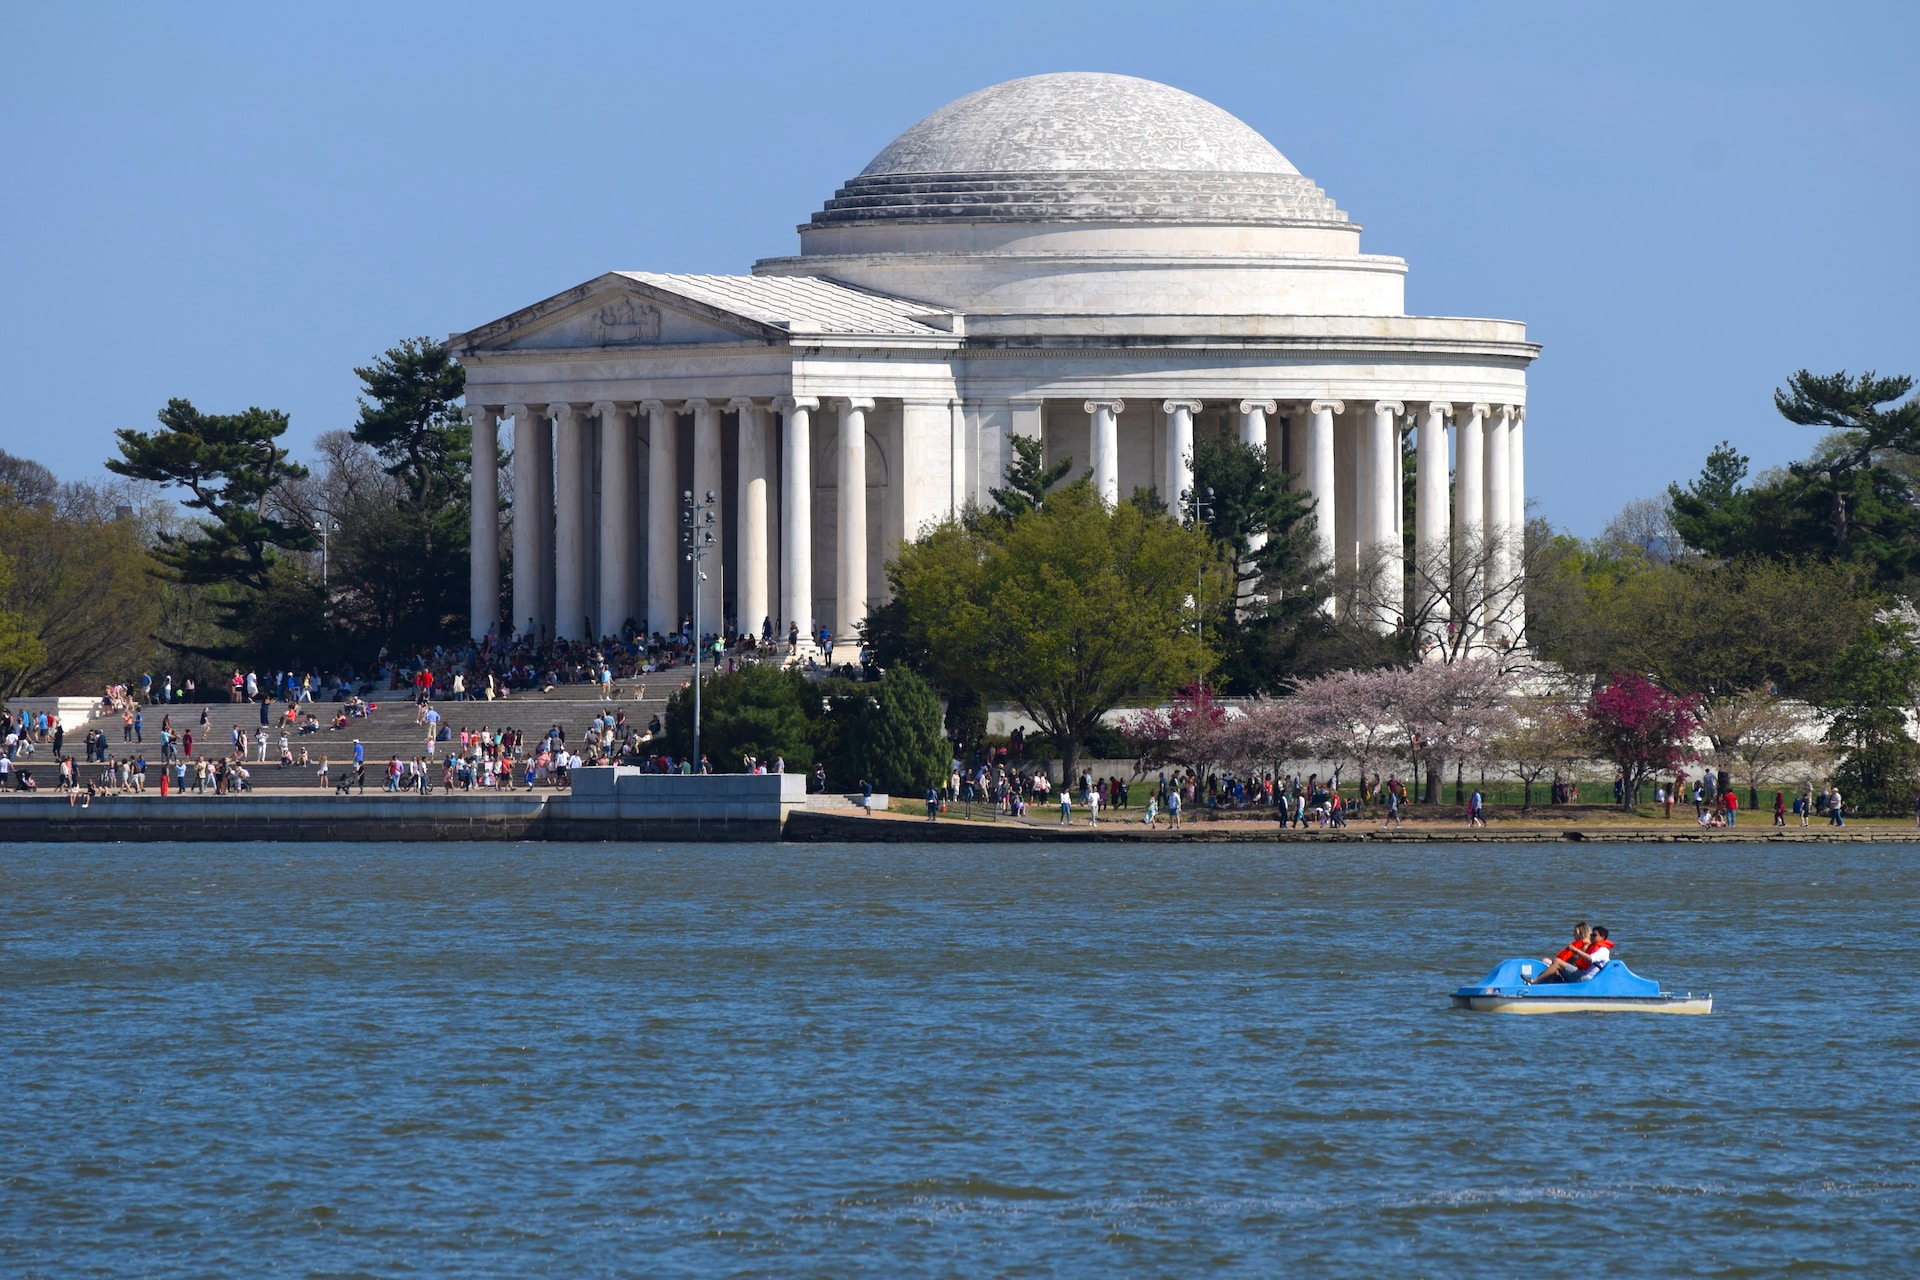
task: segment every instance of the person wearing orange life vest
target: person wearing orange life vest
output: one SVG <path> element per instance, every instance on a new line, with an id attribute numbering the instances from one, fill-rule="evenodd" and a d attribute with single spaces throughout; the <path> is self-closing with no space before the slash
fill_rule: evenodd
<path id="1" fill-rule="evenodd" d="M 1553 957 L 1543 957 L 1541 963 L 1547 967 L 1537 976 L 1525 979 L 1529 984 L 1574 980 L 1591 965 L 1587 953 L 1591 946 L 1592 934 L 1589 925 L 1584 920 L 1575 923 L 1573 940 Z"/>
<path id="2" fill-rule="evenodd" d="M 1607 927 L 1596 925 L 1591 929 L 1589 947 L 1586 955 L 1587 967 L 1581 972 L 1579 980 L 1583 981 L 1596 977 L 1612 959 L 1612 945 Z"/>

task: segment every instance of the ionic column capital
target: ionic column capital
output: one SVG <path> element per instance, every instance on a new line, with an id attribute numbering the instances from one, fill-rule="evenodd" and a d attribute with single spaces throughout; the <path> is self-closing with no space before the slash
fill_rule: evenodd
<path id="1" fill-rule="evenodd" d="M 551 418 L 557 423 L 564 423 L 571 420 L 575 415 L 576 411 L 573 405 L 567 402 L 548 403 L 545 411 L 547 416 Z"/>
<path id="2" fill-rule="evenodd" d="M 1397 417 L 1405 413 L 1405 407 L 1402 402 L 1386 400 L 1375 401 L 1374 408 L 1375 413 Z"/>
<path id="3" fill-rule="evenodd" d="M 1120 399 L 1091 399 L 1084 402 L 1084 411 L 1091 414 L 1103 409 L 1109 410 L 1117 416 L 1124 411 L 1124 401 Z"/>
<path id="4" fill-rule="evenodd" d="M 590 408 L 591 414 L 600 418 L 604 422 L 609 421 L 620 412 L 620 406 L 613 401 L 595 401 Z"/>
<path id="5" fill-rule="evenodd" d="M 469 404 L 464 407 L 464 413 L 470 423 L 477 427 L 486 425 L 491 421 L 497 421 L 501 414 L 497 407 Z"/>
<path id="6" fill-rule="evenodd" d="M 518 423 L 526 423 L 534 414 L 530 406 L 522 403 L 516 403 L 503 406 L 505 415 L 512 418 Z"/>
<path id="7" fill-rule="evenodd" d="M 1492 407 L 1491 416 L 1499 421 L 1509 421 L 1513 414 L 1514 406 L 1506 404 L 1499 404 Z"/>
<path id="8" fill-rule="evenodd" d="M 758 407 L 758 402 L 750 397 L 734 397 L 729 399 L 726 405 L 727 411 L 738 413 L 750 411 Z"/>
<path id="9" fill-rule="evenodd" d="M 1523 406 L 1508 406 L 1509 411 L 1512 418 L 1515 422 L 1523 422 L 1526 417 L 1526 408 Z"/>
<path id="10" fill-rule="evenodd" d="M 1257 410 L 1266 414 L 1275 414 L 1278 410 L 1277 402 L 1273 400 L 1261 400 L 1245 399 L 1240 401 L 1238 406 L 1239 412 L 1243 415 L 1251 414 Z"/>
<path id="11" fill-rule="evenodd" d="M 1343 414 L 1346 408 L 1344 401 L 1336 399 L 1317 399 L 1309 402 L 1309 413 L 1314 414 L 1329 412 L 1336 414 Z"/>
<path id="12" fill-rule="evenodd" d="M 1477 402 L 1470 405 L 1468 412 L 1473 419 L 1484 419 L 1490 413 L 1490 405 L 1482 402 Z"/>
<path id="13" fill-rule="evenodd" d="M 1161 407 L 1163 412 L 1169 415 L 1182 410 L 1192 414 L 1198 414 L 1204 406 L 1200 400 L 1178 399 L 1169 399 L 1163 401 Z"/>
<path id="14" fill-rule="evenodd" d="M 863 413 L 873 411 L 876 402 L 871 398 L 849 396 L 836 398 L 835 403 L 843 412 L 858 412 Z"/>
<path id="15" fill-rule="evenodd" d="M 670 411 L 665 402 L 659 399 L 646 399 L 639 402 L 637 406 L 638 411 L 649 415 L 664 414 Z"/>
<path id="16" fill-rule="evenodd" d="M 797 411 L 806 411 L 817 410 L 820 406 L 820 400 L 816 397 L 778 396 L 772 402 L 774 409 L 784 415 Z"/>
<path id="17" fill-rule="evenodd" d="M 691 398 L 682 402 L 680 412 L 698 414 L 711 410 L 711 402 L 705 398 Z"/>
<path id="18" fill-rule="evenodd" d="M 1452 404 L 1447 402 L 1429 402 L 1425 408 L 1430 418 L 1441 419 L 1452 417 L 1455 411 Z"/>

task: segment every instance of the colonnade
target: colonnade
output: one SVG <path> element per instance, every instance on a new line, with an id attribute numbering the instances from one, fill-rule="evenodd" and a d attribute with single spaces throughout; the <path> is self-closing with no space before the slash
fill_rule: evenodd
<path id="1" fill-rule="evenodd" d="M 734 615 L 742 628 L 758 630 L 766 618 L 783 639 L 789 623 L 814 636 L 812 435 L 822 398 L 785 396 L 766 401 L 750 398 L 470 406 L 473 425 L 472 631 L 476 639 L 509 628 L 521 634 L 583 640 L 616 630 L 630 617 L 661 633 L 674 629 L 692 608 L 680 591 L 684 562 L 679 417 L 692 417 L 692 493 L 713 493 L 721 522 L 731 522 L 737 574 Z M 1433 637 L 1461 626 L 1490 644 L 1516 643 L 1525 632 L 1517 584 L 1525 516 L 1522 407 L 1510 404 L 1353 400 L 1328 397 L 1303 401 L 1251 398 L 1237 400 L 1238 438 L 1286 465 L 1316 502 L 1320 559 L 1368 580 L 1364 606 L 1383 631 L 1405 624 L 1410 612 Z M 836 636 L 855 636 L 868 608 L 867 420 L 875 401 L 855 396 L 827 400 L 838 431 L 832 457 L 838 468 L 833 604 Z M 1170 507 L 1193 488 L 1194 429 L 1205 401 L 1171 398 L 1160 401 L 1165 446 L 1152 471 Z M 1119 502 L 1121 398 L 1086 399 L 1092 485 L 1109 504 Z M 505 418 L 514 422 L 512 617 L 499 619 L 498 426 Z M 1414 601 L 1404 600 L 1402 432 L 1417 432 Z M 710 556 L 697 580 L 703 630 L 720 631 L 728 595 L 721 557 Z M 722 413 L 736 416 L 738 468 L 734 492 L 722 493 Z M 647 492 L 640 494 L 638 454 L 640 423 L 645 422 Z M 1000 479 L 976 476 L 979 491 Z M 782 418 L 776 447 L 771 416 Z M 1453 429 L 1452 468 L 1445 432 Z"/>
<path id="2" fill-rule="evenodd" d="M 520 635 L 579 641 L 618 631 L 630 617 L 653 631 L 671 632 L 693 606 L 682 594 L 685 494 L 713 498 L 718 522 L 731 522 L 737 575 L 733 616 L 756 633 L 767 620 L 783 639 L 789 622 L 810 638 L 814 635 L 811 442 L 818 397 L 781 397 L 769 402 L 740 397 L 621 403 L 469 406 L 473 426 L 471 632 L 476 639 L 510 630 Z M 841 639 L 855 635 L 867 612 L 866 416 L 875 405 L 869 398 L 832 400 L 840 418 L 835 627 Z M 500 619 L 499 424 L 513 421 L 513 585 L 510 619 Z M 722 631 L 728 596 L 722 557 L 710 554 L 692 577 L 704 631 Z M 737 482 L 732 493 L 722 492 L 723 411 L 737 420 Z M 678 418 L 692 417 L 692 489 L 682 491 Z M 646 486 L 642 499 L 638 465 L 640 424 L 645 423 Z M 770 413 L 783 419 L 777 458 Z M 644 515 L 644 595 L 638 587 Z M 775 513 L 772 492 L 777 465 L 781 500 Z M 777 547 L 779 600 L 771 598 Z"/>

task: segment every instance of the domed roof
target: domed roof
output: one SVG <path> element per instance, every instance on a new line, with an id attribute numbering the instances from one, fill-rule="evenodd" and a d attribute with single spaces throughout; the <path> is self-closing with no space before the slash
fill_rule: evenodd
<path id="1" fill-rule="evenodd" d="M 1226 111 L 1182 90 L 1144 79 L 1108 73 L 1073 72 L 1036 75 L 994 85 L 961 98 L 927 116 L 893 141 L 862 172 L 861 177 L 909 174 L 1035 172 L 1131 172 L 1154 171 L 1298 175 L 1298 170 L 1257 132 Z"/>
<path id="2" fill-rule="evenodd" d="M 931 114 L 900 135 L 812 218 L 811 229 L 905 222 L 987 222 L 1349 226 L 1346 214 L 1256 131 L 1215 105 L 1169 86 L 1133 77 L 1100 73 L 1053 73 L 1004 82 L 963 97 Z"/>

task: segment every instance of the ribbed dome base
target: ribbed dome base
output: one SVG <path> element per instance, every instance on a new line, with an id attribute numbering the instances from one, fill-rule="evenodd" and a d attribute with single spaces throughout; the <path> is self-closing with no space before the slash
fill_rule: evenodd
<path id="1" fill-rule="evenodd" d="M 845 184 L 810 221 L 813 228 L 879 222 L 951 220 L 1037 222 L 1102 222 L 1315 226 L 1345 226 L 1349 219 L 1311 179 L 1295 174 L 1144 171 L 1050 172 L 1024 173 L 894 174 L 858 177 Z"/>

